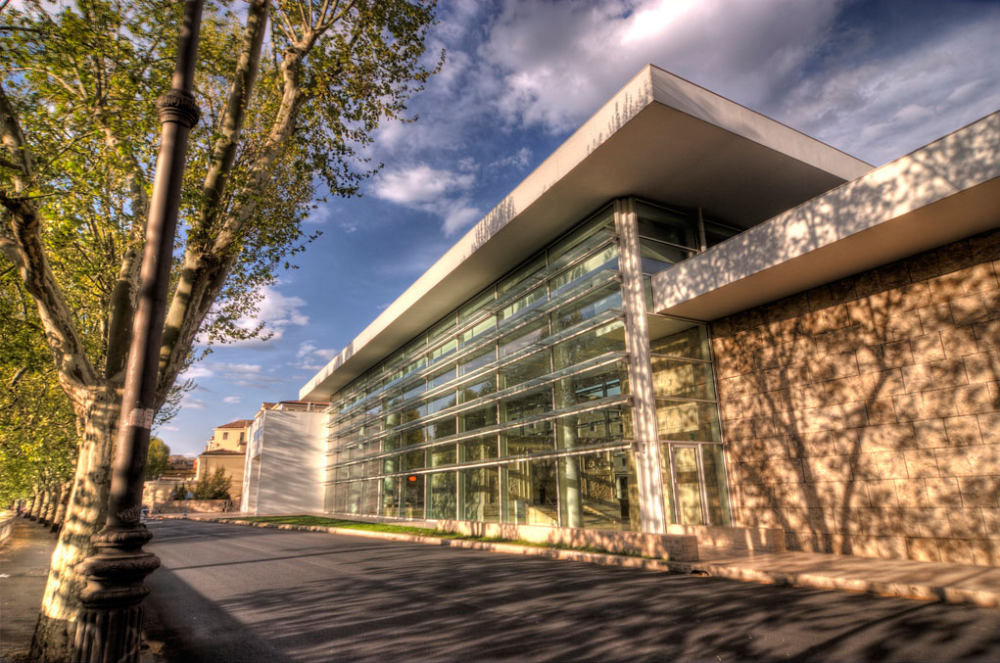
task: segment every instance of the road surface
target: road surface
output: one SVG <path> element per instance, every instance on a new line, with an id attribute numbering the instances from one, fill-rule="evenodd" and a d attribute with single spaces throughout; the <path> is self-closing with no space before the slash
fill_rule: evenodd
<path id="1" fill-rule="evenodd" d="M 153 592 L 146 603 L 146 632 L 169 661 L 471 661 L 504 659 L 522 661 L 752 660 L 843 661 L 1000 661 L 1000 610 L 820 591 L 642 571 L 358 537 L 294 532 L 179 520 L 151 522 L 155 538 L 148 548 L 159 556 L 164 565 L 147 580 Z"/>

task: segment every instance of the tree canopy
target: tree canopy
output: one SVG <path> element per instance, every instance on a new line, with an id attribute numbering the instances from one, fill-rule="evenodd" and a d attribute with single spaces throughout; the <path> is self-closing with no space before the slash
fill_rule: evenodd
<path id="1" fill-rule="evenodd" d="M 157 437 L 153 437 L 150 441 L 147 453 L 146 472 L 146 480 L 159 479 L 169 468 L 170 447 L 165 444 L 163 440 Z"/>
<path id="2" fill-rule="evenodd" d="M 168 0 L 79 0 L 74 3 L 0 0 L 0 233 L 0 274 L 15 276 L 39 348 L 45 348 L 49 384 L 59 384 L 72 412 L 79 453 L 69 511 L 54 557 L 36 641 L 36 657 L 58 660 L 79 606 L 73 598 L 81 580 L 71 569 L 92 550 L 88 538 L 104 521 L 111 449 L 121 409 L 121 387 L 131 332 L 160 129 L 154 100 L 170 88 L 182 4 Z M 194 92 L 203 117 L 191 133 L 158 377 L 157 407 L 167 402 L 179 374 L 191 363 L 196 336 L 223 343 L 261 333 L 235 324 L 255 312 L 261 293 L 311 240 L 301 225 L 321 190 L 335 196 L 356 195 L 360 182 L 377 168 L 362 152 L 380 121 L 405 116 L 407 100 L 439 66 L 441 56 L 425 54 L 425 40 L 435 9 L 433 0 L 218 0 L 206 3 Z M 5 376 L 23 367 L 5 359 Z M 60 624 L 60 636 L 50 635 L 51 621 Z"/>

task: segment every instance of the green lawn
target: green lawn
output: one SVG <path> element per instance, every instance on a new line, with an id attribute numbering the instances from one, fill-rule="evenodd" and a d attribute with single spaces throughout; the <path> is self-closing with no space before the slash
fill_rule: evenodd
<path id="1" fill-rule="evenodd" d="M 587 547 L 574 548 L 569 546 L 550 543 L 469 535 L 443 531 L 431 528 L 372 522 L 356 521 L 316 516 L 300 515 L 296 516 L 253 516 L 234 518 L 232 520 L 302 526 L 312 526 L 327 527 L 429 536 L 440 538 L 470 540 L 495 543 L 509 543 L 540 548 L 552 548 L 578 550 L 584 552 L 633 556 L 626 553 L 609 551 L 601 548 Z"/>

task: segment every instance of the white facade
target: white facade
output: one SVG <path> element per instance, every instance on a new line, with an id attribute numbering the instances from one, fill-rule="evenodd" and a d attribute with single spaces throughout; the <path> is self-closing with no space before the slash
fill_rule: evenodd
<path id="1" fill-rule="evenodd" d="M 323 468 L 325 445 L 324 426 L 326 418 L 325 404 L 316 404 L 308 409 L 284 408 L 279 404 L 270 408 L 266 406 L 259 411 L 251 427 L 247 447 L 241 506 L 241 511 L 254 514 L 301 513 L 321 513 L 323 506 Z"/>

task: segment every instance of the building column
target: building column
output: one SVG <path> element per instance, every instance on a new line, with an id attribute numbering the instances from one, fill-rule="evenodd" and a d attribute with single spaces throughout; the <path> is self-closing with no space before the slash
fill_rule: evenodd
<path id="1" fill-rule="evenodd" d="M 632 403 L 633 429 L 633 448 L 639 493 L 641 529 L 644 533 L 666 533 L 666 520 L 658 443 L 655 398 L 653 387 L 648 323 L 644 293 L 640 246 L 634 199 L 619 199 L 614 202 L 615 227 L 619 238 L 619 261 L 622 278 L 622 296 L 625 319 L 625 337 L 629 368 L 629 384 Z"/>

